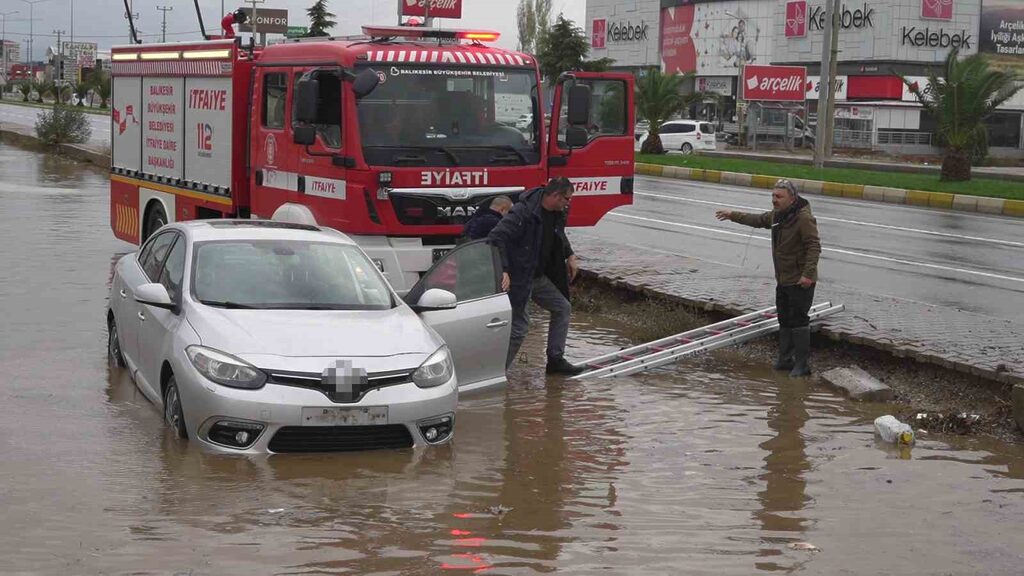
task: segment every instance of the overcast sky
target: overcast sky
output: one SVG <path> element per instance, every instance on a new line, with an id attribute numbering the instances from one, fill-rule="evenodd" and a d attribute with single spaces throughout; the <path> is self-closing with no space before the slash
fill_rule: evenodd
<path id="1" fill-rule="evenodd" d="M 74 36 L 76 41 L 95 41 L 103 48 L 128 42 L 128 24 L 124 16 L 123 0 L 42 0 L 34 5 L 34 57 L 42 60 L 47 46 L 57 44 L 53 30 L 62 29 L 69 37 L 72 30 L 72 2 L 74 7 Z M 172 7 L 173 11 L 167 12 L 167 41 L 197 39 L 199 27 L 192 0 L 133 0 L 133 11 L 139 15 L 137 26 L 143 35 L 143 42 L 158 42 L 160 38 L 162 14 L 156 6 Z M 463 16 L 461 20 L 439 20 L 441 26 L 497 29 L 502 35 L 496 45 L 507 48 L 515 48 L 517 37 L 515 13 L 518 0 L 463 0 Z M 335 14 L 338 25 L 331 31 L 340 35 L 359 34 L 364 23 L 396 24 L 397 0 L 328 0 L 329 9 Z M 22 0 L 0 0 L 0 13 L 19 12 L 6 17 L 6 39 L 21 42 L 24 59 L 30 28 L 29 18 L 30 6 Z M 305 11 L 315 0 L 267 0 L 256 7 L 288 9 L 290 25 L 309 25 Z M 552 0 L 553 16 L 560 12 L 583 28 L 586 0 Z M 204 21 L 208 32 L 216 33 L 219 29 L 221 0 L 200 0 Z M 225 11 L 230 11 L 244 4 L 224 0 Z"/>

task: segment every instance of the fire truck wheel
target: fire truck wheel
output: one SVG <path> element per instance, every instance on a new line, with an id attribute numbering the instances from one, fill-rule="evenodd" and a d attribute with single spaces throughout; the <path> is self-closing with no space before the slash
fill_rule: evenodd
<path id="1" fill-rule="evenodd" d="M 142 239 L 143 243 L 154 233 L 160 228 L 167 224 L 167 217 L 163 208 L 159 203 L 155 203 L 149 210 L 146 219 L 146 223 L 144 235 Z"/>

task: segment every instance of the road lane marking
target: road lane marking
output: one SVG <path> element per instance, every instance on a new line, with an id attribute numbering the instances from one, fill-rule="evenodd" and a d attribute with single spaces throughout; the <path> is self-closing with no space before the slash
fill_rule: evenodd
<path id="1" fill-rule="evenodd" d="M 831 221 L 884 229 L 910 232 L 949 238 L 992 243 L 1015 247 L 1024 248 L 1024 243 L 998 239 L 970 236 L 897 226 L 815 215 L 816 220 Z M 634 196 L 642 196 L 717 206 L 750 210 L 761 212 L 767 211 L 764 207 L 753 207 L 741 205 L 693 199 L 689 198 L 642 192 L 634 192 Z"/>
<path id="2" fill-rule="evenodd" d="M 920 267 L 979 276 L 996 279 L 1024 283 L 1024 278 L 1013 277 L 967 269 L 920 262 L 835 248 L 822 247 L 822 252 L 829 252 Z M 762 241 L 771 242 L 770 237 L 753 234 L 728 231 L 715 228 L 681 223 L 612 212 L 605 216 L 615 218 L 625 218 L 705 231 L 714 233 L 747 238 L 752 237 Z"/>

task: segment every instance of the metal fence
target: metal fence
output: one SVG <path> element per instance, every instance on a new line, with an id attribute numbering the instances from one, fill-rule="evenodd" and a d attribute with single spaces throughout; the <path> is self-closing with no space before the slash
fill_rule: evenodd
<path id="1" fill-rule="evenodd" d="M 873 132 L 869 130 L 847 130 L 835 129 L 833 136 L 833 146 L 847 148 L 860 148 L 871 149 L 873 145 Z"/>
<path id="2" fill-rule="evenodd" d="M 928 146 L 932 144 L 932 134 L 927 132 L 911 132 L 884 130 L 877 131 L 877 144 L 882 145 L 919 145 Z"/>

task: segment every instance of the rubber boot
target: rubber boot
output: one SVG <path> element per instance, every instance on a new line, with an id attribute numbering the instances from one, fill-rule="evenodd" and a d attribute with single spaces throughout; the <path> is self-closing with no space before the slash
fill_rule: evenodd
<path id="1" fill-rule="evenodd" d="M 792 329 L 788 328 L 780 327 L 779 332 L 779 344 L 778 357 L 773 366 L 773 370 L 786 371 L 790 370 L 794 367 L 793 357 L 793 352 Z"/>
<path id="2" fill-rule="evenodd" d="M 810 350 L 809 351 L 810 331 L 809 327 L 792 328 L 792 339 L 794 354 L 794 366 L 789 375 L 791 377 L 803 377 L 811 374 L 811 370 L 808 363 Z"/>

